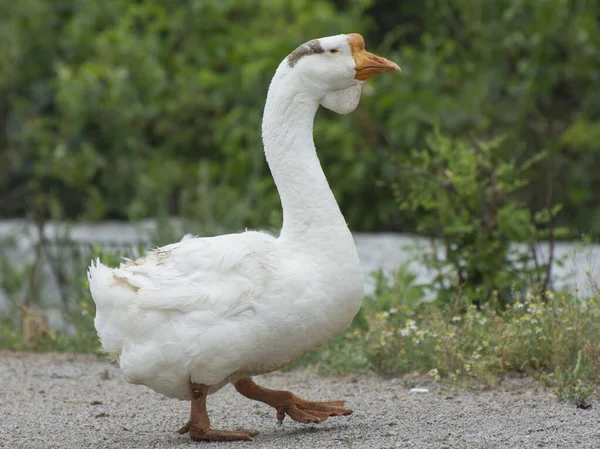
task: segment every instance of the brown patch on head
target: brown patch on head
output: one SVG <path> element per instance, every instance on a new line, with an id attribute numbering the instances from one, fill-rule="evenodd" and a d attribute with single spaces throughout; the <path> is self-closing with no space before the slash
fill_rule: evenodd
<path id="1" fill-rule="evenodd" d="M 321 45 L 319 40 L 312 40 L 300 46 L 289 55 L 287 59 L 289 67 L 294 67 L 301 58 L 307 55 L 324 53 L 324 49 Z"/>
<path id="2" fill-rule="evenodd" d="M 348 35 L 348 40 L 351 50 L 352 55 L 361 51 L 365 49 L 365 43 L 363 38 L 360 34 L 356 33 L 351 33 L 349 34 Z"/>

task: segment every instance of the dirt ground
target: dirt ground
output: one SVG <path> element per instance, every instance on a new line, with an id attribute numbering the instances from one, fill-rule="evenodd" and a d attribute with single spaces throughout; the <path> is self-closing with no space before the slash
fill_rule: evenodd
<path id="1" fill-rule="evenodd" d="M 163 449 L 195 447 L 228 448 L 432 448 L 486 448 L 600 448 L 600 404 L 594 399 L 590 410 L 577 409 L 573 404 L 558 402 L 551 392 L 546 392 L 530 379 L 509 379 L 490 391 L 476 391 L 442 386 L 427 379 L 418 380 L 410 385 L 404 379 L 387 379 L 375 376 L 348 376 L 340 378 L 323 378 L 306 371 L 280 372 L 255 378 L 256 382 L 271 388 L 288 389 L 305 398 L 318 400 L 343 399 L 354 412 L 351 416 L 332 418 L 318 425 L 301 425 L 287 419 L 281 427 L 277 424 L 274 410 L 266 405 L 248 400 L 240 395 L 230 386 L 209 397 L 209 410 L 213 428 L 234 429 L 244 428 L 259 431 L 254 442 L 198 443 L 174 432 L 188 419 L 189 403 L 165 398 L 142 386 L 130 385 L 123 380 L 119 368 L 96 356 L 60 354 L 34 354 L 1 352 L 0 360 L 0 448 L 159 448 Z M 427 388 L 427 393 L 411 392 L 409 386 Z"/>

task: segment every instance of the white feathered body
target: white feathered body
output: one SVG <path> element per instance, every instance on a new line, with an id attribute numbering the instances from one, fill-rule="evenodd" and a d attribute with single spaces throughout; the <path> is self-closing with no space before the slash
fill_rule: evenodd
<path id="1" fill-rule="evenodd" d="M 325 246 L 311 249 L 263 233 L 250 231 L 210 238 L 185 238 L 180 242 L 163 247 L 136 261 L 129 261 L 114 270 L 97 261 L 89 269 L 90 288 L 97 308 L 95 325 L 105 351 L 118 355 L 120 366 L 128 382 L 143 384 L 166 396 L 189 400 L 189 381 L 209 385 L 213 393 L 226 384 L 243 377 L 271 372 L 298 358 L 307 351 L 322 344 L 345 329 L 359 309 L 363 294 L 362 273 L 350 232 L 346 231 Z"/>

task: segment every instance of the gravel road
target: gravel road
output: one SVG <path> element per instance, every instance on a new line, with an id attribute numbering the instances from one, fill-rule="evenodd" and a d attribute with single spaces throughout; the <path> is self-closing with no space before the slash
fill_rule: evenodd
<path id="1" fill-rule="evenodd" d="M 244 399 L 230 385 L 208 399 L 213 427 L 228 429 L 245 428 L 259 431 L 254 442 L 196 443 L 174 432 L 187 420 L 189 403 L 164 398 L 145 387 L 126 384 L 118 368 L 95 356 L 60 354 L 33 354 L 0 352 L 0 448 L 159 448 L 163 449 L 196 447 L 227 448 L 433 448 L 486 448 L 600 448 L 600 405 L 595 399 L 591 410 L 576 409 L 573 405 L 557 402 L 553 395 L 542 390 L 531 379 L 509 379 L 490 391 L 473 391 L 441 386 L 427 379 L 416 379 L 417 386 L 427 388 L 428 393 L 414 393 L 400 379 L 386 379 L 374 376 L 349 376 L 341 378 L 323 378 L 304 371 L 276 373 L 255 379 L 266 387 L 289 389 L 308 399 L 344 399 L 355 414 L 348 417 L 331 418 L 320 425 L 301 425 L 287 419 L 281 427 L 277 425 L 274 410 L 263 404 Z"/>

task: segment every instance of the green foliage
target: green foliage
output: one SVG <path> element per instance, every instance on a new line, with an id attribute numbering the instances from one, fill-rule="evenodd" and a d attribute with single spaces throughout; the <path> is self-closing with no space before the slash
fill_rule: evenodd
<path id="1" fill-rule="evenodd" d="M 16 324 L 14 320 L 4 317 L 0 317 L 0 349 L 16 351 L 57 352 L 92 353 L 101 353 L 101 349 L 99 341 L 92 324 L 93 320 L 83 326 L 77 326 L 76 332 L 72 335 L 57 331 L 43 332 L 34 336 L 26 335 L 22 325 Z M 35 326 L 45 326 L 41 322 Z"/>
<path id="2" fill-rule="evenodd" d="M 427 149 L 413 150 L 409 155 L 410 165 L 401 163 L 404 157 L 397 157 L 398 180 L 392 186 L 401 210 L 419 214 L 417 232 L 435 239 L 430 251 L 421 251 L 419 258 L 436 274 L 432 287 L 443 301 L 448 301 L 458 285 L 463 289 L 464 295 L 479 304 L 489 301 L 494 294 L 508 301 L 514 288 L 521 289 L 528 285 L 540 285 L 544 291 L 550 280 L 550 272 L 546 263 L 542 264 L 536 260 L 535 244 L 544 239 L 554 240 L 557 235 L 566 235 L 566 229 L 555 228 L 554 224 L 561 205 L 547 204 L 545 208 L 534 213 L 520 200 L 519 195 L 530 187 L 525 174 L 531 167 L 540 166 L 547 160 L 546 153 L 540 153 L 521 163 L 504 155 L 499 150 L 502 138 L 490 142 L 468 141 L 443 137 L 437 128 L 426 139 Z M 516 247 L 513 242 L 524 243 L 526 247 Z"/>
<path id="3" fill-rule="evenodd" d="M 596 387 L 592 385 L 587 385 L 582 382 L 583 375 L 582 374 L 583 367 L 582 358 L 582 351 L 579 351 L 576 364 L 572 372 L 563 373 L 558 367 L 555 373 L 558 385 L 557 392 L 557 396 L 559 400 L 574 402 L 579 408 L 590 408 L 590 406 L 587 402 L 587 398 L 592 394 Z"/>
<path id="4" fill-rule="evenodd" d="M 426 0 L 422 2 L 390 2 L 370 0 L 258 1 L 229 0 L 141 1 L 82 2 L 73 0 L 25 0 L 15 3 L 0 1 L 0 116 L 5 124 L 0 133 L 0 216 L 17 216 L 96 219 L 180 215 L 190 218 L 197 231 L 209 233 L 248 227 L 278 226 L 281 220 L 277 195 L 262 155 L 259 126 L 269 79 L 279 61 L 299 44 L 314 37 L 350 31 L 364 32 L 370 48 L 400 62 L 404 74 L 368 81 L 362 105 L 353 115 L 341 117 L 323 110 L 314 130 L 323 164 L 351 227 L 358 230 L 414 230 L 420 221 L 419 211 L 400 213 L 386 184 L 395 178 L 389 158 L 423 146 L 432 124 L 438 119 L 443 134 L 465 140 L 471 133 L 486 141 L 505 136 L 496 149 L 503 159 L 521 163 L 542 152 L 548 154 L 543 170 L 532 167 L 521 174 L 530 187 L 519 194 L 519 200 L 532 211 L 545 209 L 548 196 L 565 207 L 557 220 L 587 233 L 600 230 L 599 188 L 600 128 L 598 3 L 591 0 L 561 0 L 549 3 L 530 0 L 493 0 L 475 5 L 469 0 Z M 377 202 L 372 201 L 374 186 L 380 180 Z"/>
<path id="5" fill-rule="evenodd" d="M 9 117 L 11 131 L 0 151 L 10 168 L 7 188 L 22 187 L 25 195 L 37 200 L 25 211 L 35 216 L 102 218 L 114 216 L 134 219 L 176 212 L 200 222 L 205 233 L 247 227 L 279 223 L 278 199 L 262 154 L 259 128 L 269 80 L 281 59 L 307 38 L 363 28 L 357 19 L 367 2 L 356 0 L 346 14 L 339 14 L 328 1 L 265 2 L 233 0 L 220 1 L 192 0 L 183 3 L 117 0 L 109 3 L 27 0 L 14 7 L 5 7 L 3 34 L 7 37 L 2 56 L 10 68 L 0 77 L 0 103 Z M 358 152 L 348 147 L 332 165 L 341 173 L 357 173 L 344 179 L 348 186 L 363 182 L 361 171 L 352 170 Z M 343 126 L 326 117 L 331 126 L 321 128 L 336 136 L 344 135 Z M 310 28 L 310 37 L 300 31 Z"/>
<path id="6" fill-rule="evenodd" d="M 398 281 L 390 287 L 381 286 L 376 297 L 366 299 L 360 315 L 345 333 L 323 347 L 307 355 L 294 366 L 310 364 L 325 374 L 372 371 L 389 374 L 427 374 L 436 380 L 446 380 L 463 384 L 494 384 L 502 376 L 514 372 L 535 375 L 549 386 L 556 387 L 558 397 L 573 401 L 584 400 L 593 390 L 591 386 L 600 379 L 600 323 L 599 319 L 600 296 L 582 300 L 574 294 L 553 292 L 516 294 L 514 303 L 500 313 L 488 305 L 478 308 L 472 305 L 464 311 L 457 303 L 426 303 L 410 299 L 419 288 L 402 269 Z"/>
<path id="7" fill-rule="evenodd" d="M 15 249 L 15 242 L 14 238 L 7 238 L 5 239 L 0 239 L 0 289 L 8 295 L 11 296 L 15 295 L 25 287 L 27 269 L 32 267 L 16 267 L 9 258 L 4 256 L 4 254 L 8 254 L 8 252 Z"/>
<path id="8" fill-rule="evenodd" d="M 425 0 L 419 7 L 411 6 L 413 16 L 418 17 L 413 26 L 400 26 L 386 36 L 385 45 L 399 50 L 390 57 L 399 62 L 405 75 L 401 80 L 381 77 L 380 84 L 387 94 L 384 100 L 376 99 L 369 105 L 387 146 L 402 154 L 404 149 L 423 147 L 432 123 L 439 121 L 442 132 L 452 138 L 469 139 L 472 134 L 480 140 L 491 141 L 503 136 L 496 150 L 504 160 L 515 160 L 519 165 L 543 152 L 548 155 L 543 167 L 532 167 L 522 172 L 530 187 L 519 194 L 519 198 L 533 211 L 545 208 L 549 198 L 565 207 L 557 222 L 587 232 L 597 232 L 600 227 L 597 192 L 599 179 L 592 168 L 599 165 L 600 148 L 595 137 L 600 121 L 600 94 L 595 87 L 600 79 L 600 36 L 597 32 L 600 4 L 590 0 L 563 0 L 548 2 L 530 0 L 497 0 L 475 3 L 469 0 Z M 403 1 L 395 8 L 399 13 L 404 10 Z M 389 8 L 382 4 L 378 8 L 389 14 Z M 402 45 L 405 39 L 416 44 Z M 417 224 L 421 217 L 415 214 Z"/>
<path id="9" fill-rule="evenodd" d="M 576 405 L 578 408 L 587 409 L 591 408 L 591 404 L 589 404 L 588 399 L 595 390 L 595 386 L 588 383 L 589 373 L 584 374 L 584 370 L 590 371 L 590 367 L 583 362 L 583 358 L 582 351 L 579 350 L 576 363 L 573 370 L 564 371 L 558 366 L 553 374 L 542 374 L 536 377 L 547 387 L 556 387 L 556 396 L 561 401 L 569 401 Z"/>
<path id="10" fill-rule="evenodd" d="M 112 251 L 102 251 L 97 244 L 82 254 L 75 254 L 73 247 L 62 248 L 61 253 L 53 255 L 47 245 L 42 245 L 36 259 L 21 270 L 15 270 L 10 262 L 4 255 L 0 255 L 0 287 L 7 292 L 12 300 L 12 309 L 4 316 L 0 316 L 0 349 L 47 351 L 100 352 L 101 348 L 94 325 L 95 305 L 91 297 L 86 272 L 90 259 L 101 258 L 103 262 L 115 266 L 121 261 L 122 254 Z M 44 317 L 44 299 L 39 297 L 39 289 L 33 287 L 39 283 L 40 267 L 43 262 L 49 264 L 59 288 L 62 301 L 60 310 L 65 321 L 63 329 L 52 329 Z M 57 259 L 61 263 L 61 267 L 54 265 Z M 36 294 L 31 295 L 32 287 Z"/>

